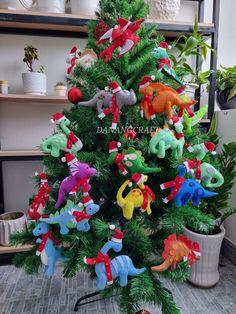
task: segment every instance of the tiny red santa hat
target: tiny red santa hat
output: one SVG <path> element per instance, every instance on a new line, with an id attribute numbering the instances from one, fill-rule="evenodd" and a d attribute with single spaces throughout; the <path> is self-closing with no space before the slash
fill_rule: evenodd
<path id="1" fill-rule="evenodd" d="M 121 143 L 117 141 L 113 141 L 109 143 L 109 153 L 115 152 L 119 150 L 118 149 L 121 145 Z"/>
<path id="2" fill-rule="evenodd" d="M 129 26 L 132 22 L 126 19 L 121 17 L 122 18 L 118 18 L 117 20 L 117 24 L 122 28 L 122 31 L 125 31 Z"/>
<path id="3" fill-rule="evenodd" d="M 53 115 L 51 121 L 53 123 L 60 124 L 63 120 L 67 119 L 66 118 L 62 113 L 58 112 L 54 114 Z"/>
<path id="4" fill-rule="evenodd" d="M 91 198 L 89 194 L 85 195 L 84 193 L 84 196 L 80 201 L 78 205 L 80 207 L 86 206 L 90 204 L 93 204 L 94 202 L 92 198 Z"/>
<path id="5" fill-rule="evenodd" d="M 144 76 L 141 81 L 139 87 L 139 88 L 143 88 L 148 87 L 153 80 L 155 80 L 155 76 Z"/>
<path id="6" fill-rule="evenodd" d="M 186 143 L 185 141 L 184 146 L 189 152 L 194 152 L 194 148 L 187 142 Z"/>
<path id="7" fill-rule="evenodd" d="M 209 152 L 210 151 L 214 156 L 216 153 L 215 148 L 215 144 L 212 142 L 206 142 L 199 145 L 201 145 L 201 146 L 205 152 Z"/>
<path id="8" fill-rule="evenodd" d="M 161 49 L 166 50 L 167 49 L 171 49 L 171 48 L 170 44 L 169 46 L 167 42 L 163 41 L 161 42 L 160 43 L 158 48 Z"/>
<path id="9" fill-rule="evenodd" d="M 193 252 L 195 255 L 195 256 L 199 258 L 201 256 L 200 247 L 199 243 L 195 242 L 193 244 Z"/>
<path id="10" fill-rule="evenodd" d="M 62 162 L 66 162 L 68 165 L 69 166 L 78 161 L 78 160 L 73 154 L 69 153 L 65 154 L 65 156 L 61 158 Z"/>
<path id="11" fill-rule="evenodd" d="M 105 87 L 105 89 L 106 91 L 111 90 L 113 94 L 114 94 L 120 91 L 121 89 L 121 88 L 117 82 L 110 82 L 108 87 Z"/>
<path id="12" fill-rule="evenodd" d="M 41 173 L 35 172 L 35 176 L 38 176 L 41 180 L 41 182 L 47 182 L 47 178 L 45 173 Z"/>
<path id="13" fill-rule="evenodd" d="M 116 229 L 115 225 L 111 225 L 108 227 L 116 233 L 112 236 L 111 241 L 118 243 L 122 243 L 123 237 L 123 232 L 117 229 Z"/>
<path id="14" fill-rule="evenodd" d="M 178 125 L 182 125 L 182 123 L 181 118 L 177 117 L 178 116 L 173 116 L 172 118 L 173 124 L 177 126 Z"/>
<path id="15" fill-rule="evenodd" d="M 193 172 L 193 168 L 197 165 L 193 162 L 195 161 L 189 160 L 187 161 L 186 161 L 183 163 L 188 173 L 191 172 Z"/>
<path id="16" fill-rule="evenodd" d="M 142 183 L 145 179 L 145 175 L 139 173 L 135 173 L 130 179 L 128 186 L 131 187 L 134 181 L 136 184 L 138 184 Z"/>
<path id="17" fill-rule="evenodd" d="M 75 46 L 71 49 L 70 54 L 72 54 L 77 53 L 75 52 L 79 49 Z"/>

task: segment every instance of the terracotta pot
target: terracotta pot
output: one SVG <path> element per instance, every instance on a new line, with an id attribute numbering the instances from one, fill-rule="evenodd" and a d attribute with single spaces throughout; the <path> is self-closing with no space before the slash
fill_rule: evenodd
<path id="1" fill-rule="evenodd" d="M 225 235 L 225 230 L 221 225 L 221 232 L 217 234 L 213 235 L 205 235 L 196 233 L 184 227 L 184 232 L 187 237 L 193 242 L 198 242 L 200 246 L 201 250 L 201 256 L 200 260 L 195 263 L 191 269 L 190 276 L 188 279 L 189 282 L 194 285 L 201 288 L 210 288 L 214 286 L 218 283 L 220 277 L 218 269 L 219 262 L 219 258 L 222 242 Z"/>
<path id="2" fill-rule="evenodd" d="M 11 245 L 10 244 L 10 235 L 16 232 L 26 231 L 26 217 L 24 213 L 22 212 L 9 212 L 1 215 L 0 216 L 0 245 L 7 246 Z"/>

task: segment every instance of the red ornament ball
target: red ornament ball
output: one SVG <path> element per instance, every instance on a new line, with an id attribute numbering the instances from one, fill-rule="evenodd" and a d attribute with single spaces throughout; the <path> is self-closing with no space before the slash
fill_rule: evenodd
<path id="1" fill-rule="evenodd" d="M 138 133 L 134 130 L 132 128 L 128 128 L 126 132 L 125 131 L 124 136 L 128 139 L 136 139 L 138 135 Z"/>
<path id="2" fill-rule="evenodd" d="M 95 30 L 95 35 L 97 40 L 99 40 L 110 28 L 108 24 L 103 20 L 100 20 L 97 24 Z"/>
<path id="3" fill-rule="evenodd" d="M 79 88 L 75 87 L 72 87 L 68 92 L 67 96 L 69 101 L 74 104 L 77 104 L 82 98 L 83 97 L 82 92 Z"/>
<path id="4" fill-rule="evenodd" d="M 152 314 L 148 311 L 143 309 L 137 312 L 135 313 L 138 314 Z"/>

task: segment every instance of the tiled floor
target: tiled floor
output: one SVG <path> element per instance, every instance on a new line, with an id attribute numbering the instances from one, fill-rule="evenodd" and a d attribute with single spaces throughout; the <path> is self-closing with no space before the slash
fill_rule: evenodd
<path id="1" fill-rule="evenodd" d="M 79 273 L 77 277 L 72 279 L 61 278 L 59 267 L 54 277 L 50 279 L 46 279 L 43 275 L 37 276 L 26 276 L 24 272 L 11 266 L 0 266 L 0 314 L 19 314 L 23 313 L 40 314 L 69 314 L 74 313 L 73 308 L 77 298 L 82 296 L 86 293 L 96 291 L 96 282 L 92 282 L 85 273 Z M 229 261 L 223 258 L 220 263 L 226 266 L 220 267 L 221 279 L 219 283 L 215 288 L 204 290 L 193 287 L 187 284 L 175 284 L 165 280 L 165 286 L 173 292 L 176 302 L 181 309 L 181 313 L 186 314 L 236 314 L 236 266 L 232 265 Z M 89 314 L 120 314 L 115 298 L 105 301 L 101 301 L 84 306 L 78 313 Z M 147 304 L 145 308 L 150 310 L 152 314 L 158 314 L 162 312 L 159 309 Z"/>

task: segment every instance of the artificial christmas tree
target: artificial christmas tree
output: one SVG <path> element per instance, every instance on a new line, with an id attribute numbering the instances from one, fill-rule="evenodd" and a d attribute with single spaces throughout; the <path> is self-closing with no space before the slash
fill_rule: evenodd
<path id="1" fill-rule="evenodd" d="M 44 163 L 47 167 L 47 178 L 52 189 L 49 200 L 46 200 L 45 214 L 51 216 L 40 223 L 49 224 L 49 230 L 61 241 L 60 253 L 63 257 L 64 275 L 68 277 L 75 276 L 80 268 L 89 272 L 93 278 L 98 275 L 98 288 L 104 289 L 104 295 L 108 296 L 116 292 L 119 296 L 122 313 L 134 313 L 140 309 L 140 302 L 148 302 L 160 306 L 163 313 L 180 313 L 169 291 L 164 288 L 159 277 L 151 271 L 151 266 L 162 263 L 163 241 L 171 234 L 181 234 L 183 223 L 207 231 L 214 225 L 214 220 L 201 210 L 208 204 L 203 200 L 201 207 L 187 206 L 176 207 L 173 202 L 164 203 L 167 193 L 159 188 L 162 183 L 173 181 L 178 172 L 178 166 L 183 167 L 183 176 L 189 175 L 183 162 L 196 158 L 194 152 L 204 158 L 217 168 L 216 157 L 206 153 L 214 148 L 203 143 L 212 140 L 209 135 L 200 133 L 197 125 L 191 126 L 191 134 L 185 138 L 181 118 L 184 113 L 193 117 L 189 106 L 197 103 L 186 97 L 182 98 L 172 87 L 175 72 L 165 77 L 165 71 L 159 71 L 155 55 L 152 53 L 163 39 L 155 34 L 156 26 L 143 23 L 143 19 L 148 15 L 148 5 L 141 0 L 101 0 L 97 20 L 90 23 L 87 47 L 102 57 L 89 67 L 83 67 L 77 62 L 73 67 L 73 75 L 68 77 L 68 84 L 74 88 L 69 96 L 73 103 L 83 100 L 69 111 L 54 116 L 60 127 L 59 134 L 63 139 L 63 145 L 55 148 L 56 140 L 55 135 L 51 141 L 52 149 L 45 144 L 42 147 L 49 155 L 44 158 Z M 41 261 L 35 260 L 36 244 L 33 250 L 16 256 L 15 261 L 16 266 L 25 268 L 28 273 L 37 273 Z M 189 276 L 189 258 L 184 262 L 184 253 L 178 259 L 173 271 L 167 270 L 162 274 L 174 280 L 183 281 Z M 111 259 L 103 245 L 114 232 L 114 228 L 107 228 L 111 224 L 117 225 L 116 233 L 122 232 L 122 246 L 117 244 L 121 239 L 113 236 Z M 102 34 L 106 38 L 112 38 L 112 45 L 104 51 L 103 38 L 97 42 L 98 29 L 101 22 L 109 27 L 108 33 Z M 35 243 L 35 237 L 29 232 L 12 237 L 13 244 L 31 242 Z M 96 209 L 88 227 L 89 211 L 79 210 L 82 201 L 85 206 L 96 203 Z M 140 116 L 140 109 L 150 115 L 151 119 L 147 121 Z M 138 185 L 124 197 L 123 192 L 130 187 L 131 183 Z M 82 220 L 87 223 L 85 229 L 74 227 Z M 140 105 L 143 94 L 148 95 L 147 105 Z M 181 198 L 182 205 L 187 205 L 186 192 Z M 106 287 L 106 282 L 110 283 L 118 276 L 119 286 L 115 279 L 113 285 Z M 192 153 L 187 149 L 193 146 L 197 150 Z M 121 46 L 121 51 L 117 57 L 115 50 Z M 97 109 L 101 118 L 107 117 L 101 122 L 97 115 Z M 165 96 L 159 109 L 161 95 Z M 111 93 L 105 90 L 106 85 L 110 87 Z M 117 149 L 121 142 L 122 151 Z M 53 275 L 51 266 L 48 274 Z M 122 250 L 122 256 L 115 255 Z M 169 153 L 169 148 L 173 149 L 173 154 Z M 67 167 L 64 160 L 70 168 L 70 175 Z M 72 199 L 72 204 L 65 203 Z M 165 131 L 162 137 L 163 126 Z M 180 83 L 178 87 L 184 88 Z M 138 35 L 133 35 L 134 30 Z"/>

